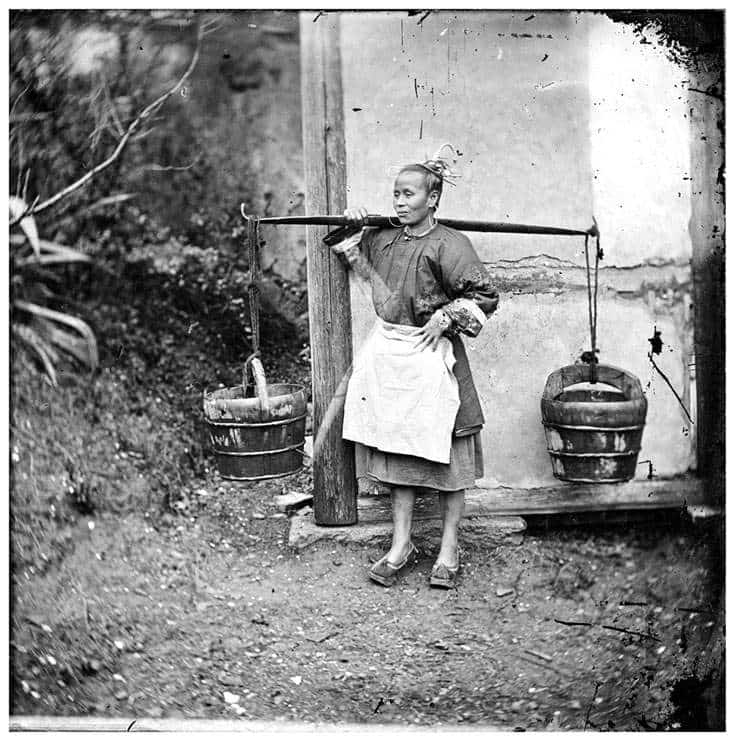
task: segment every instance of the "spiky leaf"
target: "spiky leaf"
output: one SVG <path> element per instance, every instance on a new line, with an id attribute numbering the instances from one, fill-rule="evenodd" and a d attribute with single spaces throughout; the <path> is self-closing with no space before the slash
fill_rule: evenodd
<path id="1" fill-rule="evenodd" d="M 55 369 L 55 363 L 58 362 L 58 356 L 51 345 L 37 332 L 31 326 L 15 323 L 12 328 L 14 333 L 29 350 L 38 357 L 50 382 L 53 387 L 57 387 L 57 379 Z"/>
<path id="2" fill-rule="evenodd" d="M 36 255 L 40 256 L 41 246 L 35 221 L 32 216 L 26 216 L 20 220 L 19 224 L 29 241 Z M 17 196 L 9 196 L 10 216 L 11 220 L 17 219 L 29 208 L 24 200 Z"/>
<path id="3" fill-rule="evenodd" d="M 46 265 L 53 264 L 75 262 L 91 262 L 91 257 L 86 254 L 67 246 L 45 240 L 39 240 L 41 252 L 33 258 L 19 259 L 16 263 L 18 267 L 24 267 L 29 265 L 38 264 Z"/>
<path id="4" fill-rule="evenodd" d="M 64 313 L 55 311 L 39 305 L 24 301 L 16 300 L 13 305 L 19 309 L 26 311 L 38 317 L 70 327 L 80 334 L 88 346 L 89 367 L 93 370 L 97 368 L 98 362 L 98 352 L 96 339 L 94 333 L 87 323 L 77 317 Z"/>
<path id="5" fill-rule="evenodd" d="M 48 320 L 38 319 L 37 321 L 43 323 L 43 336 L 51 343 L 64 352 L 70 355 L 93 370 L 97 364 L 97 359 L 93 354 L 94 348 L 91 348 L 87 340 L 79 336 L 57 326 Z"/>

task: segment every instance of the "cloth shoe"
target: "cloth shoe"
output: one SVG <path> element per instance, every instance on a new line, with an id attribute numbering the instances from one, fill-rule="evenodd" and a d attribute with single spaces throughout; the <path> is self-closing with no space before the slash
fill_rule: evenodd
<path id="1" fill-rule="evenodd" d="M 409 550 L 403 561 L 399 564 L 393 564 L 388 561 L 387 556 L 383 557 L 374 564 L 369 571 L 368 575 L 371 580 L 384 586 L 389 587 L 394 585 L 401 570 L 407 566 L 415 564 L 419 556 L 419 552 L 415 545 L 411 542 L 409 545 Z"/>
<path id="2" fill-rule="evenodd" d="M 445 589 L 451 589 L 456 588 L 461 565 L 459 561 L 459 553 L 458 556 L 458 563 L 456 568 L 452 569 L 443 564 L 435 563 L 432 569 L 429 581 L 431 587 Z"/>

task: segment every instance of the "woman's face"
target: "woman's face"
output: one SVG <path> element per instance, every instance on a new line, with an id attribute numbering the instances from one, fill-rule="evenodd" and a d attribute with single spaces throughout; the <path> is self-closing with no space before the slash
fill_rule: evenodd
<path id="1" fill-rule="evenodd" d="M 429 220 L 430 210 L 436 206 L 438 195 L 436 191 L 427 192 L 425 185 L 425 178 L 421 173 L 413 171 L 404 171 L 398 175 L 394 185 L 393 206 L 400 222 L 405 225 L 420 225 Z"/>

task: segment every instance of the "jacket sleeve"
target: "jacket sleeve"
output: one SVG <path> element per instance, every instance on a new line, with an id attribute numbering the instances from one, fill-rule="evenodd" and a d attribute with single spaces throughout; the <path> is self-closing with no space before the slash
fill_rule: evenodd
<path id="1" fill-rule="evenodd" d="M 450 331 L 459 332 L 473 337 L 478 335 L 490 315 L 496 310 L 499 299 L 498 293 L 493 287 L 487 270 L 468 239 L 464 238 L 456 244 L 444 245 L 439 255 L 442 288 L 450 300 L 442 308 L 453 322 Z"/>
<path id="2" fill-rule="evenodd" d="M 372 272 L 371 265 L 371 253 L 373 240 L 376 230 L 368 227 L 362 230 L 359 241 L 355 247 L 344 253 L 344 257 L 347 265 L 358 275 L 363 279 L 370 280 Z"/>

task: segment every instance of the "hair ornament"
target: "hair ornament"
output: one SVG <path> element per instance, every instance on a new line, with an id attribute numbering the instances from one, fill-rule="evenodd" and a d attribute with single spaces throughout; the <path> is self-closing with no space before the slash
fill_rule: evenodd
<path id="1" fill-rule="evenodd" d="M 436 152 L 433 157 L 419 164 L 433 174 L 442 179 L 442 181 L 451 185 L 456 185 L 456 180 L 461 177 L 456 168 L 458 160 L 458 155 L 454 147 L 448 143 L 444 143 Z"/>
<path id="2" fill-rule="evenodd" d="M 461 175 L 456 169 L 458 159 L 458 155 L 454 147 L 448 143 L 444 143 L 436 152 L 433 157 L 427 158 L 422 162 L 414 163 L 441 179 L 444 183 L 448 183 L 454 186 Z M 397 177 L 407 165 L 393 165 L 388 170 L 388 175 L 393 178 Z"/>

